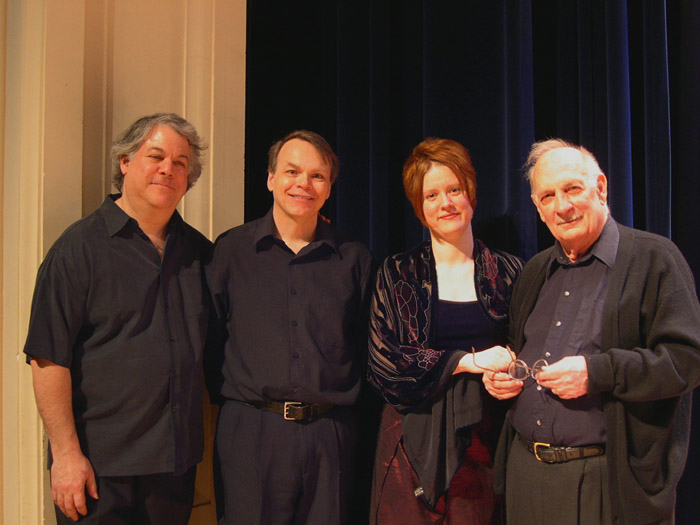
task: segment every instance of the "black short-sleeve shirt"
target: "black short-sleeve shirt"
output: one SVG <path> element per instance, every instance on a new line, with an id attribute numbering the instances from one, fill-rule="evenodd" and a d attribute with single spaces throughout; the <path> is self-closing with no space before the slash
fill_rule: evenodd
<path id="1" fill-rule="evenodd" d="M 28 362 L 34 356 L 71 369 L 74 420 L 82 449 L 100 476 L 139 475 L 166 472 L 182 473 L 201 459 L 203 449 L 202 396 L 202 356 L 207 327 L 209 300 L 202 267 L 211 255 L 211 242 L 184 222 L 176 210 L 169 222 L 163 260 L 135 221 L 114 203 L 120 195 L 110 195 L 98 210 L 69 227 L 50 249 L 38 272 L 25 350 Z"/>
<path id="2" fill-rule="evenodd" d="M 295 254 L 275 235 L 276 229 L 271 210 L 266 216 L 226 232 L 216 240 L 212 262 L 207 268 L 207 277 L 217 315 L 225 324 L 225 340 L 218 350 L 224 352 L 222 395 L 227 398 L 241 401 L 284 400 L 350 405 L 357 400 L 361 380 L 360 363 L 366 360 L 368 302 L 373 272 L 373 259 L 368 249 L 361 243 L 347 240 L 325 222 L 319 221 L 314 241 Z"/>

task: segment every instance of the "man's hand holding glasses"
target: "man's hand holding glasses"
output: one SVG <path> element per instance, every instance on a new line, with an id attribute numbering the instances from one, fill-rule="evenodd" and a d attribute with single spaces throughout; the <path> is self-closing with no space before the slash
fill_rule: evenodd
<path id="1" fill-rule="evenodd" d="M 529 377 L 537 380 L 539 374 L 548 364 L 546 360 L 542 359 L 535 362 L 532 367 L 528 366 L 523 360 L 517 359 L 514 353 L 507 347 L 510 356 L 510 360 L 506 365 L 497 368 L 485 366 L 477 363 L 477 354 L 472 347 L 472 358 L 475 366 L 483 371 L 482 380 L 488 393 L 498 399 L 508 399 L 519 395 L 522 390 L 525 380 Z"/>
<path id="2" fill-rule="evenodd" d="M 477 362 L 477 354 L 472 347 L 472 356 L 475 366 L 483 371 L 482 380 L 487 391 L 494 397 L 498 399 L 507 399 L 517 396 L 522 390 L 524 383 L 529 377 L 535 380 L 541 387 L 549 389 L 553 394 L 563 399 L 573 399 L 586 394 L 588 385 L 587 364 L 584 356 L 567 356 L 551 365 L 544 359 L 537 360 L 531 367 L 521 359 L 516 359 L 509 347 L 512 358 L 506 369 L 481 366 Z"/>

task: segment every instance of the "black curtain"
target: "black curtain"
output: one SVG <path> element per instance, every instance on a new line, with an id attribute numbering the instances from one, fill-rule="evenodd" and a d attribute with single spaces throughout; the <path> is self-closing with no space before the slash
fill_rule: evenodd
<path id="1" fill-rule="evenodd" d="M 537 218 L 520 168 L 533 141 L 556 136 L 583 144 L 595 154 L 608 178 L 612 216 L 622 223 L 672 238 L 685 254 L 696 276 L 700 276 L 700 250 L 694 234 L 700 187 L 695 180 L 700 172 L 700 46 L 700 3 L 689 0 L 536 0 L 472 2 L 337 0 L 286 2 L 258 0 L 248 2 L 245 194 L 246 221 L 263 215 L 272 203 L 266 185 L 267 149 L 274 140 L 294 129 L 307 128 L 319 132 L 335 147 L 341 162 L 340 176 L 324 212 L 339 228 L 369 244 L 378 260 L 418 243 L 427 236 L 403 194 L 400 176 L 403 162 L 417 142 L 430 135 L 455 139 L 470 149 L 478 176 L 475 234 L 490 244 L 527 258 L 552 243 L 551 235 Z M 700 458 L 696 452 L 700 429 L 694 427 L 690 457 L 679 492 L 677 522 L 693 523 L 700 510 L 694 491 L 700 475 Z"/>

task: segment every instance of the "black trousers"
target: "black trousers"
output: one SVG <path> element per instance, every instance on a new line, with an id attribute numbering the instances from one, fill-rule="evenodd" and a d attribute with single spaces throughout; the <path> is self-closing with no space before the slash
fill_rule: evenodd
<path id="1" fill-rule="evenodd" d="M 506 475 L 506 516 L 508 525 L 585 525 L 589 524 L 607 525 L 612 523 L 607 478 L 607 463 L 605 455 L 555 464 L 548 464 L 538 461 L 532 453 L 528 451 L 517 436 L 512 443 L 508 459 Z"/>
<path id="2" fill-rule="evenodd" d="M 87 496 L 88 515 L 79 519 L 78 523 L 94 525 L 187 525 L 193 504 L 196 465 L 179 477 L 169 473 L 133 476 L 97 477 L 97 483 L 99 500 Z M 75 524 L 76 522 L 66 516 L 56 507 L 57 524 L 62 525 Z"/>
<path id="3" fill-rule="evenodd" d="M 267 412 L 233 401 L 227 401 L 220 412 L 216 441 L 223 483 L 225 523 L 229 525 L 341 524 L 346 522 L 353 483 L 353 466 L 357 437 L 354 408 L 350 407 L 336 407 L 326 415 L 308 422 L 287 421 L 280 415 Z"/>

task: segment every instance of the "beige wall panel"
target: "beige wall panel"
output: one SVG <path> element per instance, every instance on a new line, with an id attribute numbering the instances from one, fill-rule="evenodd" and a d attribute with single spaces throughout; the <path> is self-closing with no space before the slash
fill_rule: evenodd
<path id="1" fill-rule="evenodd" d="M 21 418 L 21 408 L 26 402 L 25 397 L 32 394 L 22 390 L 27 379 L 22 374 L 27 372 L 20 355 L 21 341 L 26 326 L 29 306 L 26 295 L 31 294 L 30 273 L 35 272 L 40 255 L 38 210 L 40 199 L 40 135 L 35 133 L 40 123 L 41 107 L 41 72 L 43 35 L 41 25 L 43 7 L 41 2 L 18 3 L 10 1 L 7 12 L 6 114 L 5 119 L 5 156 L 3 210 L 4 217 L 3 250 L 3 369 L 2 399 L 3 407 L 3 523 L 36 523 L 42 512 L 36 500 L 36 494 L 40 494 L 40 437 L 36 411 L 31 409 Z M 28 492 L 34 488 L 34 505 L 27 504 Z M 23 448 L 26 439 L 31 449 Z"/>
<path id="2" fill-rule="evenodd" d="M 4 143 L 5 130 L 4 126 L 5 118 L 5 83 L 3 80 L 0 84 L 0 188 L 4 189 L 4 164 L 5 160 L 4 149 L 5 141 Z M 5 79 L 5 60 L 7 47 L 5 37 L 7 29 L 6 21 L 7 9 L 7 0 L 0 0 L 0 45 L 0 79 Z M 4 191 L 0 191 L 0 294 L 4 294 L 3 277 L 1 269 L 4 256 L 4 245 L 3 238 L 4 222 L 3 217 Z M 4 409 L 0 401 L 0 440 L 4 434 L 3 419 Z M 2 395 L 3 360 L 0 356 L 0 395 Z M 4 474 L 4 468 L 3 453 L 0 446 L 0 474 Z M 0 475 L 0 495 L 4 494 L 4 475 Z M 0 319 L 4 319 L 4 301 L 0 301 Z M 4 513 L 4 498 L 0 497 L 0 518 Z M 0 345 L 3 338 L 3 323 L 0 321 Z"/>
<path id="3" fill-rule="evenodd" d="M 212 97 L 213 65 L 213 42 L 214 4 L 213 0 L 200 0 L 199 2 L 187 2 L 186 33 L 183 44 L 185 48 L 185 71 L 186 83 L 184 87 L 184 114 L 196 127 L 206 143 L 211 144 Z M 212 147 L 205 154 L 204 170 L 200 179 L 194 188 L 190 189 L 183 200 L 180 210 L 186 221 L 210 238 L 212 233 L 210 227 L 211 201 L 210 197 L 211 177 L 210 159 Z"/>
<path id="4" fill-rule="evenodd" d="M 120 0 L 114 2 L 114 39 L 113 46 L 112 111 L 113 115 L 112 130 L 118 134 L 139 116 L 160 111 L 183 113 L 185 73 L 185 61 L 184 43 L 186 23 L 186 2 L 182 0 Z"/>
<path id="5" fill-rule="evenodd" d="M 216 142 L 216 150 L 212 152 L 211 165 L 212 176 L 211 197 L 212 206 L 211 227 L 214 237 L 226 230 L 244 221 L 244 171 L 245 103 L 245 77 L 246 8 L 244 0 L 231 0 L 227 2 L 217 2 L 214 29 L 215 35 L 213 96 L 215 111 L 213 115 L 212 137 Z"/>
<path id="6" fill-rule="evenodd" d="M 57 1 L 53 0 L 46 3 L 46 25 L 44 111 L 44 147 L 42 152 L 44 169 L 43 194 L 43 255 L 67 226 L 81 218 L 82 198 L 82 169 L 81 164 L 83 140 L 83 87 L 84 0 Z"/>
<path id="7" fill-rule="evenodd" d="M 89 214 L 100 206 L 106 194 L 110 192 L 109 147 L 112 141 L 111 128 L 108 124 L 112 119 L 111 99 L 112 89 L 111 80 L 112 76 L 113 18 L 113 2 L 89 0 L 85 4 L 84 60 L 83 93 L 83 147 L 82 170 L 83 174 L 82 216 Z"/>

